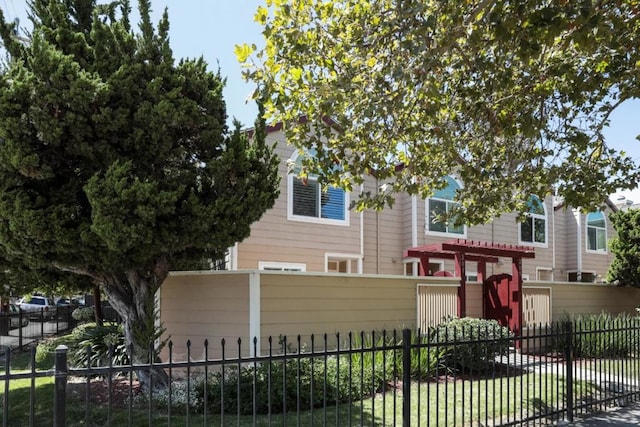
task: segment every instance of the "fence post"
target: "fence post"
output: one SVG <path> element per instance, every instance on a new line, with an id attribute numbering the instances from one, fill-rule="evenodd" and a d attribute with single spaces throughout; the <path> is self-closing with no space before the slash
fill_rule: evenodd
<path id="1" fill-rule="evenodd" d="M 19 309 L 19 316 L 18 341 L 19 350 L 22 351 L 23 347 L 23 318 L 24 314 L 22 309 L 20 307 Z"/>
<path id="2" fill-rule="evenodd" d="M 565 353 L 566 375 L 566 403 L 567 421 L 573 422 L 574 418 L 573 397 L 573 341 L 573 329 L 571 321 L 566 321 L 564 326 L 565 334 Z"/>
<path id="3" fill-rule="evenodd" d="M 403 369 L 402 373 L 403 377 L 402 383 L 403 395 L 402 409 L 403 427 L 410 427 L 411 423 L 411 333 L 410 329 L 404 329 L 403 332 L 402 358 L 403 362 Z"/>
<path id="4" fill-rule="evenodd" d="M 67 357 L 68 347 L 64 345 L 59 345 L 55 350 L 55 368 L 54 407 L 54 427 L 64 427 L 66 424 L 66 390 L 68 371 Z"/>
<path id="5" fill-rule="evenodd" d="M 5 369 L 5 373 L 6 379 L 4 382 L 3 409 L 2 407 L 3 419 L 2 427 L 8 427 L 9 417 L 9 401 L 10 381 L 9 377 L 10 373 L 11 357 L 11 349 L 8 345 L 4 347 Z"/>

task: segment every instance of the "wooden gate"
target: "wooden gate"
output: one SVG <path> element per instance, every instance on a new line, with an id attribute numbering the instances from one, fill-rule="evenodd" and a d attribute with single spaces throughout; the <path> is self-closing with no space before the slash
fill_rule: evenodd
<path id="1" fill-rule="evenodd" d="M 521 320 L 521 314 L 519 286 L 512 281 L 512 276 L 508 274 L 499 274 L 488 277 L 483 283 L 484 316 L 488 319 L 496 319 L 501 325 L 506 326 L 512 331 L 516 333 L 520 332 Z"/>

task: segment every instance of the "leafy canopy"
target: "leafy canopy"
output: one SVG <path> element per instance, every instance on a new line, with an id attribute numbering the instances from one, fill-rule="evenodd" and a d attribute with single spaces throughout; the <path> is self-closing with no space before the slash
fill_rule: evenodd
<path id="1" fill-rule="evenodd" d="M 301 148 L 315 147 L 319 156 L 310 167 L 325 181 L 351 189 L 372 174 L 383 183 L 377 192 L 363 194 L 358 207 L 380 207 L 393 201 L 394 193 L 406 191 L 426 197 L 446 184 L 443 177 L 455 172 L 465 183 L 458 195 L 467 224 L 486 222 L 501 213 L 516 210 L 524 213 L 530 195 L 545 197 L 553 188 L 570 205 L 594 209 L 614 189 L 634 186 L 639 174 L 638 165 L 625 155 L 606 146 L 602 133 L 612 111 L 623 101 L 638 97 L 640 68 L 639 35 L 640 1 L 611 2 L 526 0 L 513 2 L 490 0 L 448 1 L 432 0 L 267 0 L 267 7 L 259 7 L 254 19 L 262 25 L 266 46 L 257 52 L 255 46 L 236 46 L 237 58 L 246 65 L 245 78 L 258 84 L 257 93 L 267 92 L 266 118 L 283 123 L 289 141 Z"/>
<path id="2" fill-rule="evenodd" d="M 614 258 L 609 268 L 607 279 L 608 282 L 615 283 L 625 286 L 629 286 L 640 287 L 640 209 L 619 210 L 610 216 L 617 235 L 609 242 L 609 246 Z"/>

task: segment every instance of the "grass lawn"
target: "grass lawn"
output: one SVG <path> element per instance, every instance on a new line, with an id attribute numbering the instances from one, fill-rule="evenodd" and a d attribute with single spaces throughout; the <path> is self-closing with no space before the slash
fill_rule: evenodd
<path id="1" fill-rule="evenodd" d="M 500 419 L 504 421 L 519 419 L 521 410 L 524 414 L 548 410 L 557 406 L 562 399 L 563 379 L 551 375 L 527 374 L 522 376 L 506 378 L 494 382 L 490 380 L 469 380 L 443 383 L 413 383 L 411 389 L 411 425 L 457 425 L 489 421 Z M 256 425 L 260 426 L 275 425 L 372 425 L 379 426 L 402 425 L 402 393 L 399 389 L 394 395 L 392 391 L 349 404 L 341 404 L 337 407 L 328 405 L 325 412 L 320 408 L 285 414 L 260 415 L 254 420 L 252 416 L 237 416 L 233 414 L 225 414 L 224 421 L 220 415 L 207 415 L 206 425 Z M 129 413 L 128 403 L 109 411 L 107 405 L 92 404 L 88 416 L 83 396 L 81 392 L 67 397 L 67 426 L 128 425 Z M 190 413 L 188 422 L 184 406 L 174 408 L 170 421 L 166 409 L 151 408 L 144 402 L 136 400 L 131 412 L 131 426 L 148 426 L 150 414 L 153 426 L 171 425 L 175 426 L 204 425 L 205 417 L 201 414 Z M 28 425 L 30 398 L 30 380 L 11 381 L 9 419 L 9 426 Z M 40 421 L 52 419 L 54 388 L 53 378 L 41 378 L 36 381 L 35 394 L 35 419 Z M 590 388 L 583 384 L 582 388 L 586 391 Z M 0 384 L 0 390 L 4 391 L 4 384 Z"/>
<path id="2" fill-rule="evenodd" d="M 603 373 L 603 377 L 609 375 L 614 376 L 618 376 L 631 379 L 637 379 L 640 375 L 640 359 L 636 357 L 637 358 L 617 359 L 580 360 L 579 367 L 583 369 L 598 371 Z"/>

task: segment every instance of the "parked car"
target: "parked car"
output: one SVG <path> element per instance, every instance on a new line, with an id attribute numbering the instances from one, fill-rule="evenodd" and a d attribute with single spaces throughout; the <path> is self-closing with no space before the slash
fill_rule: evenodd
<path id="1" fill-rule="evenodd" d="M 23 298 L 22 298 L 18 304 L 21 309 L 33 318 L 38 317 L 42 314 L 44 320 L 50 320 L 55 316 L 56 308 L 51 298 L 40 296 L 32 296 Z"/>
<path id="2" fill-rule="evenodd" d="M 56 301 L 56 305 L 60 307 L 78 307 L 82 305 L 79 300 L 75 298 L 71 298 L 61 297 Z"/>
<path id="3" fill-rule="evenodd" d="M 18 306 L 15 304 L 11 303 L 7 312 L 4 313 L 10 317 L 10 328 L 13 329 L 20 327 L 28 326 L 29 321 L 29 316 L 27 315 L 20 316 L 19 314 L 20 312 Z"/>

